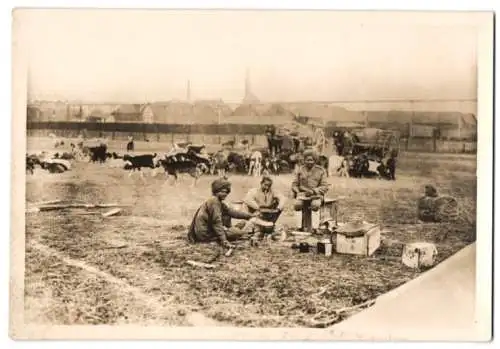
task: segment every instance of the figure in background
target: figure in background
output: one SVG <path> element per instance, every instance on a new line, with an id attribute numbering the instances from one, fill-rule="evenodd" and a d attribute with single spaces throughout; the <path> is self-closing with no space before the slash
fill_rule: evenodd
<path id="1" fill-rule="evenodd" d="M 426 185 L 424 191 L 424 196 L 418 200 L 418 219 L 425 222 L 430 222 L 434 221 L 435 212 L 435 208 L 434 204 L 435 200 L 438 196 L 438 193 L 435 187 L 431 185 Z"/>
<path id="2" fill-rule="evenodd" d="M 431 185 L 425 185 L 425 195 L 418 200 L 417 205 L 417 218 L 424 222 L 448 222 L 455 221 L 460 218 L 460 206 L 457 199 L 448 195 L 439 195 L 435 187 Z"/>
<path id="3" fill-rule="evenodd" d="M 280 153 L 281 149 L 282 141 L 283 141 L 281 136 L 277 134 L 277 132 L 276 128 L 273 124 L 272 126 L 268 126 L 265 131 L 268 144 L 268 149 L 271 156 L 274 156 Z"/>
<path id="4" fill-rule="evenodd" d="M 126 149 L 127 149 L 127 152 L 133 152 L 134 150 L 134 138 L 132 134 L 131 133 L 128 137 L 128 141 Z"/>
<path id="5" fill-rule="evenodd" d="M 389 180 L 396 180 L 395 174 L 396 172 L 396 166 L 397 152 L 393 149 L 389 154 L 382 159 L 380 164 L 377 169 L 381 177 L 386 179 Z"/>

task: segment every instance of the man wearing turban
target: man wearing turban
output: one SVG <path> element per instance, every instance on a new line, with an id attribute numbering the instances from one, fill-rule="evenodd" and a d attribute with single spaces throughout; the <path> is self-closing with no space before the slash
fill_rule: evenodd
<path id="1" fill-rule="evenodd" d="M 324 196 L 329 189 L 329 185 L 327 181 L 327 174 L 324 168 L 318 165 L 317 164 L 317 157 L 315 151 L 308 150 L 303 153 L 304 161 L 304 165 L 299 168 L 296 172 L 294 181 L 292 183 L 292 190 L 296 199 L 294 206 L 294 211 L 301 211 L 303 206 L 303 197 L 313 198 L 311 205 L 311 209 L 314 211 L 318 211 L 321 205 Z"/>
<path id="2" fill-rule="evenodd" d="M 418 208 L 417 215 L 420 220 L 424 222 L 431 222 L 435 221 L 435 215 L 436 207 L 435 203 L 437 196 L 438 198 L 438 193 L 436 189 L 433 185 L 425 185 L 424 190 L 424 196 L 419 199 L 417 204 Z"/>
<path id="3" fill-rule="evenodd" d="M 229 248 L 235 247 L 229 241 L 238 239 L 251 232 L 246 230 L 253 229 L 252 225 L 245 226 L 242 230 L 231 226 L 231 218 L 242 219 L 249 219 L 257 215 L 235 210 L 229 207 L 224 201 L 231 191 L 231 183 L 225 179 L 221 178 L 212 182 L 211 187 L 213 196 L 207 200 L 199 207 L 194 216 L 188 232 L 188 240 L 193 243 L 200 243 L 217 242 L 224 247 Z"/>

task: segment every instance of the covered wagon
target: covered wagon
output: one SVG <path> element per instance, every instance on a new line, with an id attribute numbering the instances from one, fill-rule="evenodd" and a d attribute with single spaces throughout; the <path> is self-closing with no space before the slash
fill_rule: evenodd
<path id="1" fill-rule="evenodd" d="M 374 161 L 380 161 L 384 158 L 390 156 L 397 157 L 399 152 L 400 140 L 400 135 L 399 131 L 388 130 L 384 130 L 376 128 L 355 128 L 353 129 L 336 129 L 333 133 L 333 139 L 339 155 L 343 156 L 348 154 L 354 156 L 364 154 Z"/>
<path id="2" fill-rule="evenodd" d="M 380 176 L 388 179 L 395 180 L 396 160 L 399 154 L 400 138 L 400 134 L 398 131 L 377 129 L 378 128 L 356 128 L 352 129 L 338 129 L 334 131 L 333 136 L 334 142 L 338 155 L 343 158 L 342 167 L 346 169 L 351 177 L 365 177 Z"/>

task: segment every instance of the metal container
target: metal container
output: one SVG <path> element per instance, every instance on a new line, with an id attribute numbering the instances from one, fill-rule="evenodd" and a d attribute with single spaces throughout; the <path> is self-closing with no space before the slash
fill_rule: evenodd
<path id="1" fill-rule="evenodd" d="M 312 247 L 308 244 L 310 243 L 305 243 L 301 242 L 299 245 L 299 251 L 302 253 L 308 253 L 310 251 L 310 247 Z"/>
<path id="2" fill-rule="evenodd" d="M 326 239 L 317 243 L 317 250 L 319 254 L 323 254 L 326 256 L 331 256 L 332 254 L 333 249 L 333 245 L 329 239 Z"/>

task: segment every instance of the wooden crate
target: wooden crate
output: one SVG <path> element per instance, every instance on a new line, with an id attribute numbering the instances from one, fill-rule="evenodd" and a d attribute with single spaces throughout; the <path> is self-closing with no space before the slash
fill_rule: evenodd
<path id="1" fill-rule="evenodd" d="M 336 249 L 337 253 L 346 254 L 352 254 L 359 255 L 370 256 L 379 248 L 381 241 L 381 231 L 379 225 L 375 225 L 361 236 L 350 237 L 350 236 L 337 232 L 336 237 Z"/>

